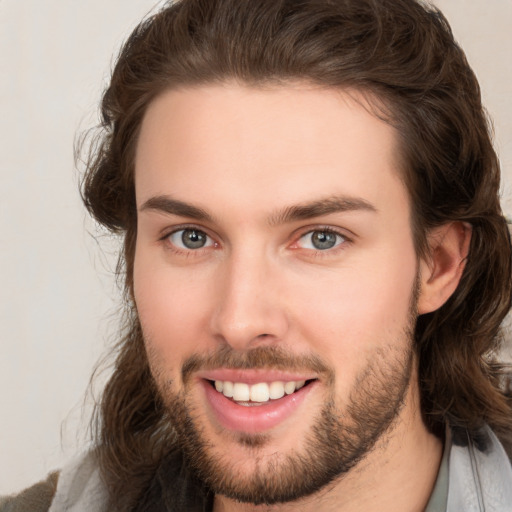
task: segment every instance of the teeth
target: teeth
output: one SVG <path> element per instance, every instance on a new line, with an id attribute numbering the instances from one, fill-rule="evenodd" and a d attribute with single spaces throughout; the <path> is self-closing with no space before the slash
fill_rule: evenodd
<path id="1" fill-rule="evenodd" d="M 286 382 L 284 385 L 284 390 L 287 395 L 291 394 L 295 391 L 296 387 L 296 386 L 295 382 L 291 381 L 290 382 Z"/>
<path id="2" fill-rule="evenodd" d="M 282 398 L 285 394 L 289 395 L 300 389 L 305 385 L 305 381 L 286 381 L 288 382 L 277 381 L 269 383 L 263 382 L 251 385 L 245 383 L 225 381 L 215 381 L 214 385 L 216 390 L 228 398 L 232 398 L 237 402 L 251 402 L 262 403 L 267 402 L 271 399 L 275 400 Z"/>
<path id="3" fill-rule="evenodd" d="M 284 383 L 282 382 L 272 382 L 269 387 L 269 397 L 272 399 L 279 399 L 283 397 L 285 393 L 284 387 Z"/>
<path id="4" fill-rule="evenodd" d="M 224 381 L 222 384 L 223 389 L 222 392 L 226 397 L 233 397 L 233 387 L 234 389 L 233 383 L 228 381 Z"/>
<path id="5" fill-rule="evenodd" d="M 267 383 L 258 383 L 250 387 L 250 400 L 254 402 L 266 402 L 270 399 L 269 392 L 269 387 Z"/>
<path id="6" fill-rule="evenodd" d="M 250 397 L 250 389 L 248 384 L 242 383 L 234 383 L 233 386 L 233 400 L 236 401 L 249 401 Z"/>

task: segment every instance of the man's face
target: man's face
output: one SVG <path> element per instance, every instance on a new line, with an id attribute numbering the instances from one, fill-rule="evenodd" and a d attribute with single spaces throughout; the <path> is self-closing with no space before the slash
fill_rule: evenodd
<path id="1" fill-rule="evenodd" d="M 409 197 L 399 175 L 395 132 L 348 93 L 296 84 L 259 90 L 227 83 L 166 92 L 151 104 L 142 123 L 135 164 L 138 227 L 134 271 L 134 293 L 152 372 L 191 464 L 215 491 L 245 501 L 287 501 L 314 492 L 373 453 L 371 449 L 402 422 L 404 415 L 418 413 L 418 402 L 413 400 L 415 375 L 411 338 L 415 316 L 417 262 L 411 233 Z"/>

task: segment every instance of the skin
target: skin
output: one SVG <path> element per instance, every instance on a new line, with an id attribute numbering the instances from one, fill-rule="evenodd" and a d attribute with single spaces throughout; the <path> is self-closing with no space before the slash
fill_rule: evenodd
<path id="1" fill-rule="evenodd" d="M 136 154 L 135 169 L 138 227 L 134 269 L 134 294 L 152 371 L 163 398 L 181 396 L 193 413 L 194 421 L 230 479 L 248 480 L 278 455 L 304 452 L 306 439 L 327 400 L 332 397 L 340 417 L 345 417 L 350 397 L 357 393 L 361 375 L 376 365 L 390 368 L 412 351 L 409 333 L 411 305 L 415 283 L 419 286 L 417 301 L 412 310 L 420 314 L 440 308 L 457 286 L 469 240 L 469 230 L 459 223 L 448 224 L 430 233 L 431 258 L 417 259 L 411 233 L 409 196 L 400 176 L 395 129 L 372 115 L 357 92 L 328 90 L 301 84 L 259 89 L 228 83 L 165 92 L 150 105 L 143 121 Z M 414 358 L 403 402 L 392 425 L 380 437 L 371 451 L 352 469 L 315 494 L 295 502 L 270 506 L 239 503 L 219 494 L 215 500 L 215 511 L 285 510 L 318 511 L 386 510 L 423 511 L 434 485 L 442 453 L 442 442 L 428 432 L 421 418 L 416 366 Z M 320 374 L 297 410 L 263 435 L 265 441 L 251 447 L 241 441 L 241 433 L 224 429 L 209 406 L 199 377 L 193 373 L 186 383 L 181 377 L 183 363 L 192 357 L 227 349 L 241 356 L 256 348 L 277 347 L 291 357 L 313 356 L 328 364 L 334 375 L 331 383 Z M 298 205 L 322 204 L 334 198 L 346 207 L 332 212 L 315 211 L 313 217 L 283 215 Z M 206 246 L 194 250 L 181 246 L 181 229 L 194 227 L 208 236 Z M 320 251 L 312 245 L 311 233 L 329 229 L 336 233 L 336 246 Z M 170 199 L 196 207 L 196 211 L 164 207 Z"/>

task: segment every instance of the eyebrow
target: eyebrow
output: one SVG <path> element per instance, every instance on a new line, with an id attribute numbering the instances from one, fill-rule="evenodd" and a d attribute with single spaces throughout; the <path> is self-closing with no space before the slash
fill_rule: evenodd
<path id="1" fill-rule="evenodd" d="M 168 196 L 155 196 L 144 202 L 138 211 L 145 211 L 150 210 L 178 216 L 187 217 L 197 220 L 213 222 L 213 217 L 201 208 L 192 205 L 172 198 Z"/>
<path id="2" fill-rule="evenodd" d="M 354 211 L 364 211 L 377 213 L 377 208 L 364 199 L 360 198 L 343 196 L 330 196 L 311 202 L 287 207 L 273 215 L 269 219 L 270 225 L 276 225 L 283 224 L 295 221 L 308 219 L 336 213 Z"/>
<path id="3" fill-rule="evenodd" d="M 268 220 L 269 225 L 273 226 L 317 217 L 341 212 L 356 211 L 364 211 L 376 213 L 377 211 L 376 207 L 364 199 L 360 198 L 343 196 L 330 196 L 325 198 L 306 203 L 290 206 L 271 214 Z M 139 211 L 145 211 L 149 210 L 161 212 L 167 214 L 190 218 L 201 221 L 214 222 L 214 217 L 203 209 L 185 202 L 163 195 L 151 197 L 141 205 Z"/>

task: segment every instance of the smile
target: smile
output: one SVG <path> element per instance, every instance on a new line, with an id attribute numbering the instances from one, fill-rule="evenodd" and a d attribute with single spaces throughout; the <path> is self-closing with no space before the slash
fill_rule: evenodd
<path id="1" fill-rule="evenodd" d="M 204 376 L 198 380 L 203 389 L 207 408 L 214 423 L 230 431 L 248 433 L 264 433 L 284 422 L 294 416 L 308 396 L 318 386 L 318 379 L 301 376 L 292 377 L 284 375 L 264 375 L 243 371 L 238 371 L 228 374 L 224 371 L 222 376 Z"/>
<path id="2" fill-rule="evenodd" d="M 214 386 L 216 390 L 227 398 L 231 398 L 240 405 L 250 406 L 269 402 L 271 400 L 276 400 L 280 399 L 286 395 L 290 395 L 305 386 L 305 380 L 297 381 L 276 381 L 269 383 L 265 382 L 261 382 L 251 385 L 241 382 L 221 381 L 216 379 Z"/>

